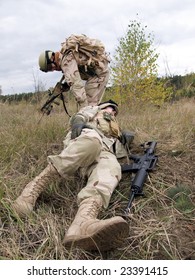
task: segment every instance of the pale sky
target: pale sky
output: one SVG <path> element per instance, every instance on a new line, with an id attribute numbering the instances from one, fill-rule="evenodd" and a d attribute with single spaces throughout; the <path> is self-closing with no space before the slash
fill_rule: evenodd
<path id="1" fill-rule="evenodd" d="M 0 84 L 4 95 L 9 94 L 27 92 L 34 92 L 35 88 L 35 82 L 39 81 L 47 88 L 55 85 L 61 76 L 61 72 L 44 73 L 39 70 L 38 63 L 39 54 L 46 49 L 50 49 L 54 51 L 60 50 L 61 43 L 66 38 L 72 34 L 84 34 L 90 37 L 99 39 L 104 43 L 106 50 L 112 57 L 117 46 L 120 38 L 125 36 L 130 21 L 139 19 L 143 25 L 147 25 L 147 31 L 153 33 L 155 38 L 155 46 L 160 56 L 158 61 L 159 67 L 159 75 L 184 75 L 195 71 L 195 0 L 138 0 L 100 0 L 96 1 L 84 0 L 0 0 L 0 55 L 1 59 L 0 68 Z"/>

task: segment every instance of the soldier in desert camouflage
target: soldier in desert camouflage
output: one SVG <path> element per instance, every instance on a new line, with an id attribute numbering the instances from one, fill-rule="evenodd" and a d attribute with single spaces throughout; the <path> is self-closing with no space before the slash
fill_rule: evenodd
<path id="1" fill-rule="evenodd" d="M 109 61 L 108 55 L 106 54 L 104 46 L 101 41 L 96 39 L 92 39 L 84 35 L 71 35 L 61 44 L 62 46 L 60 51 L 56 52 L 49 50 L 42 52 L 39 57 L 39 64 L 40 70 L 44 72 L 57 71 L 63 71 L 64 79 L 70 88 L 71 93 L 73 94 L 79 107 L 79 108 L 84 107 L 88 105 L 96 105 L 100 103 L 104 94 L 107 83 L 108 83 L 109 73 L 108 65 Z"/>
<path id="2" fill-rule="evenodd" d="M 64 243 L 67 248 L 75 245 L 87 250 L 107 250 L 118 246 L 118 241 L 128 236 L 129 227 L 126 221 L 120 216 L 116 216 L 109 219 L 101 220 L 97 219 L 98 214 L 102 208 L 106 209 L 108 207 L 112 193 L 118 184 L 121 178 L 121 167 L 117 159 L 118 148 L 122 146 L 121 139 L 124 145 L 124 139 L 116 119 L 118 111 L 118 106 L 114 101 L 110 100 L 95 106 L 88 106 L 83 108 L 70 119 L 70 126 L 71 128 L 64 141 L 64 148 L 60 154 L 48 156 L 48 166 L 32 181 L 26 186 L 21 194 L 16 200 L 14 204 L 15 211 L 21 216 L 30 214 L 40 193 L 45 189 L 52 180 L 56 180 L 61 177 L 65 178 L 70 175 L 74 174 L 80 170 L 85 170 L 87 178 L 87 183 L 85 187 L 81 189 L 77 196 L 77 200 L 79 208 L 74 220 L 67 231 L 64 239 Z"/>

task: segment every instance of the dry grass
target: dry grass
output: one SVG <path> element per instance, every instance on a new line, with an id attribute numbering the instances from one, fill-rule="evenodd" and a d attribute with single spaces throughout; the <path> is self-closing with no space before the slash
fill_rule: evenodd
<path id="1" fill-rule="evenodd" d="M 176 259 L 195 259 L 195 216 L 195 178 L 194 174 L 195 144 L 195 100 L 182 100 L 172 105 L 168 104 L 162 108 L 158 108 L 141 104 L 126 107 L 122 107 L 119 116 L 119 121 L 123 128 L 136 132 L 136 136 L 132 149 L 132 153 L 142 153 L 140 143 L 150 140 L 157 140 L 157 152 L 159 159 L 158 165 L 144 186 L 145 197 L 135 199 L 128 219 L 130 230 L 130 235 L 121 248 L 102 254 L 98 252 L 87 252 L 80 249 L 65 250 L 62 244 L 63 237 L 76 212 L 76 194 L 85 182 L 81 182 L 76 178 L 51 184 L 38 200 L 37 205 L 32 217 L 22 220 L 12 214 L 10 204 L 20 194 L 25 185 L 46 166 L 47 155 L 60 152 L 62 148 L 62 141 L 66 133 L 68 118 L 63 111 L 58 110 L 49 116 L 45 116 L 39 124 L 40 115 L 36 107 L 28 104 L 10 105 L 0 103 L 0 215 L 1 219 L 0 232 L 0 259 L 59 259 Z M 101 213 L 101 218 L 107 218 L 122 213 L 127 203 L 130 183 L 130 174 L 124 174 L 120 184 L 114 193 L 108 210 Z"/>

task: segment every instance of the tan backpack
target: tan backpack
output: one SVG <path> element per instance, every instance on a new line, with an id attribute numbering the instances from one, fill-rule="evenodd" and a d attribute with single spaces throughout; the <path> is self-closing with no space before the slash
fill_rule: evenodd
<path id="1" fill-rule="evenodd" d="M 90 38 L 85 35 L 72 35 L 66 39 L 61 45 L 62 45 L 61 51 L 59 51 L 63 54 L 66 54 L 70 49 L 77 57 L 78 52 L 81 52 L 85 54 L 88 58 L 88 63 L 86 64 L 90 65 L 92 61 L 100 61 L 105 60 L 109 61 L 109 60 L 105 52 L 105 48 L 103 44 L 100 40 Z"/>

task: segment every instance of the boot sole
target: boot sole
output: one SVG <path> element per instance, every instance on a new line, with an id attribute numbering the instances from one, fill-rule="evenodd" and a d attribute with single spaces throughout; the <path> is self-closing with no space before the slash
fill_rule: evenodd
<path id="1" fill-rule="evenodd" d="M 78 240 L 78 236 L 71 236 L 70 240 L 69 241 L 67 237 L 64 241 L 64 244 L 66 248 L 77 247 L 79 247 L 87 251 L 98 251 L 106 251 L 119 247 L 126 237 L 127 238 L 129 235 L 129 227 L 126 221 L 122 220 L 123 221 L 117 221 L 111 225 L 109 225 L 98 231 L 89 236 L 84 236 L 83 239 L 80 235 Z"/>

